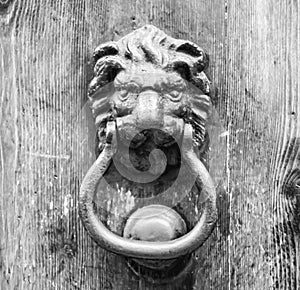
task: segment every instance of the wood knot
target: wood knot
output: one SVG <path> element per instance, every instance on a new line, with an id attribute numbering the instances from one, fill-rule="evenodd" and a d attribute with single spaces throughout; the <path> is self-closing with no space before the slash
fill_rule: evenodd
<path id="1" fill-rule="evenodd" d="M 300 169 L 296 168 L 290 172 L 286 178 L 286 179 L 284 183 L 284 192 L 286 196 L 291 197 L 296 197 L 300 198 Z"/>
<path id="2" fill-rule="evenodd" d="M 298 234 L 299 236 L 300 232 L 300 169 L 296 168 L 296 169 L 292 170 L 285 180 L 283 188 L 283 192 L 290 201 L 290 211 L 289 213 L 291 217 L 291 224 L 294 232 Z"/>

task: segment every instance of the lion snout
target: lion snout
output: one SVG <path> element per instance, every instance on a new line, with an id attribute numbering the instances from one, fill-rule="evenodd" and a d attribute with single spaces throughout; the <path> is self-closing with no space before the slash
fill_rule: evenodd
<path id="1" fill-rule="evenodd" d="M 155 128 L 159 129 L 163 128 L 164 123 L 163 118 L 164 120 L 164 110 L 162 101 L 160 97 L 159 93 L 152 90 L 148 90 L 140 93 L 137 99 L 137 103 L 132 113 L 135 119 L 136 119 L 136 123 L 137 127 L 145 129 L 151 128 Z"/>

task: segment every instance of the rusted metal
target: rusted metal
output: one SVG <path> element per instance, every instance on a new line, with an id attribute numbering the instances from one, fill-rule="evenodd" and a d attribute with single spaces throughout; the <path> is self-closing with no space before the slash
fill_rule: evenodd
<path id="1" fill-rule="evenodd" d="M 182 148 L 183 157 L 192 174 L 196 176 L 195 182 L 202 190 L 201 194 L 205 196 L 205 207 L 204 212 L 196 226 L 184 236 L 170 241 L 156 242 L 131 240 L 121 237 L 109 231 L 101 221 L 96 216 L 93 210 L 93 198 L 97 185 L 108 167 L 114 155 L 116 146 L 115 139 L 116 134 L 114 122 L 109 122 L 107 128 L 108 140 L 98 158 L 86 175 L 81 185 L 79 206 L 81 219 L 86 229 L 96 243 L 100 246 L 112 252 L 130 257 L 146 259 L 169 259 L 176 258 L 191 253 L 203 244 L 210 234 L 217 218 L 216 199 L 216 194 L 214 185 L 206 168 L 198 158 L 193 149 L 192 142 L 193 130 L 190 124 L 186 124 L 185 127 Z"/>
<path id="2" fill-rule="evenodd" d="M 117 42 L 112 42 L 99 46 L 94 53 L 95 67 L 95 76 L 89 87 L 89 95 L 98 133 L 98 158 L 85 176 L 81 186 L 79 207 L 80 217 L 87 231 L 97 244 L 109 251 L 135 259 L 170 260 L 190 254 L 203 244 L 212 231 L 217 218 L 216 195 L 214 184 L 206 167 L 197 152 L 206 152 L 208 136 L 205 127 L 212 106 L 209 94 L 209 81 L 203 71 L 208 64 L 208 57 L 200 47 L 188 41 L 173 39 L 154 27 L 148 25 L 126 36 Z M 188 233 L 185 224 L 179 215 L 169 207 L 160 205 L 150 205 L 138 210 L 129 217 L 122 237 L 110 231 L 94 213 L 93 200 L 97 186 L 112 162 L 121 163 L 127 168 L 122 174 L 127 178 L 142 183 L 150 182 L 167 170 L 165 165 L 170 164 L 181 168 L 176 181 L 178 185 L 185 178 L 181 170 L 182 167 L 194 178 L 191 187 L 195 184 L 204 202 L 204 210 L 197 224 Z M 151 165 L 148 171 L 139 170 L 145 153 L 150 160 Z M 160 212 L 160 217 L 156 220 L 148 217 L 151 206 L 154 213 Z M 174 151 L 173 157 L 163 155 L 163 153 Z M 163 192 L 170 196 L 174 187 Z M 179 160 L 173 158 L 179 152 Z M 180 148 L 176 152 L 174 144 Z M 151 268 L 151 263 L 144 264 Z M 131 153 L 136 158 L 130 158 Z M 163 213 L 168 208 L 168 214 Z M 133 221 L 138 216 L 139 220 Z"/>

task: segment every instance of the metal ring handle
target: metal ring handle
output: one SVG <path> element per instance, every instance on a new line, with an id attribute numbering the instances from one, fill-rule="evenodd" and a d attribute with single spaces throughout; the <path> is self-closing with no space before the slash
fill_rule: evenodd
<path id="1" fill-rule="evenodd" d="M 98 219 L 93 210 L 93 196 L 99 182 L 110 164 L 113 157 L 116 151 L 114 141 L 116 141 L 116 127 L 115 122 L 109 122 L 107 129 L 107 142 L 103 150 L 86 175 L 83 181 L 80 189 L 79 214 L 86 230 L 95 242 L 101 247 L 109 251 L 129 257 L 145 259 L 173 259 L 185 255 L 194 251 L 204 243 L 211 233 L 217 219 L 216 196 L 216 191 L 209 173 L 206 168 L 197 156 L 193 150 L 192 141 L 193 130 L 191 125 L 185 123 L 184 136 L 184 140 L 188 140 L 188 144 L 184 144 L 182 154 L 190 169 L 197 175 L 196 180 L 196 184 L 202 188 L 202 192 L 205 196 L 205 207 L 202 215 L 194 228 L 182 237 L 173 240 L 161 242 L 155 242 L 132 240 L 127 239 L 117 235 L 112 232 Z"/>

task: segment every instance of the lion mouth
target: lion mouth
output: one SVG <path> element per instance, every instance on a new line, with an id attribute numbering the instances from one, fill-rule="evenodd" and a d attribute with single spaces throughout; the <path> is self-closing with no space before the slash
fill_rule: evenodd
<path id="1" fill-rule="evenodd" d="M 168 116 L 164 116 L 162 127 L 149 124 L 146 126 L 138 126 L 134 116 L 130 116 L 120 117 L 116 119 L 116 135 L 118 142 L 118 149 L 114 160 L 116 167 L 119 163 L 118 170 L 122 171 L 122 175 L 126 177 L 130 173 L 134 173 L 134 179 L 138 179 L 140 183 L 150 182 L 165 174 L 170 174 L 174 171 L 175 178 L 181 161 L 181 146 L 183 138 L 184 128 L 184 120 Z M 123 165 L 126 169 L 123 171 Z"/>
<path id="2" fill-rule="evenodd" d="M 148 126 L 138 125 L 134 117 L 132 116 L 127 116 L 125 117 L 117 118 L 116 122 L 118 138 L 121 143 L 130 148 L 146 147 L 150 144 L 160 147 L 167 147 L 171 146 L 176 143 L 180 146 L 180 144 L 182 141 L 182 137 L 184 125 L 184 121 L 181 119 L 169 116 L 164 117 L 163 123 L 158 126 L 155 124 L 146 124 Z"/>
<path id="3" fill-rule="evenodd" d="M 130 131 L 131 127 L 125 127 L 118 131 L 118 136 L 121 140 L 123 145 L 128 145 L 129 148 L 137 149 L 138 148 L 148 147 L 150 143 L 158 147 L 169 147 L 174 144 L 178 141 L 173 137 L 173 136 L 167 132 L 156 128 L 142 129 L 136 128 L 132 131 Z"/>

